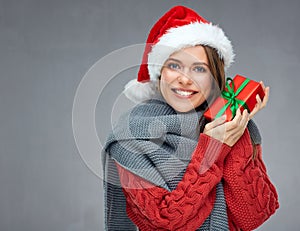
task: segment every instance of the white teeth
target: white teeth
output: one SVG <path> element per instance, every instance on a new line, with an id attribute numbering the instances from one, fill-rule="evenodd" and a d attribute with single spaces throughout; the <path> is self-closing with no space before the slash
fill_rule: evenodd
<path id="1" fill-rule="evenodd" d="M 191 91 L 185 91 L 174 89 L 175 92 L 180 95 L 185 96 L 189 96 L 193 94 L 193 92 Z"/>

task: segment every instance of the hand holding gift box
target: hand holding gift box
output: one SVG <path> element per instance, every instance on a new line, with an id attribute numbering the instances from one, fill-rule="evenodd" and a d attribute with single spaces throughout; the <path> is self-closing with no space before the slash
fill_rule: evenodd
<path id="1" fill-rule="evenodd" d="M 227 77 L 226 89 L 222 91 L 221 96 L 217 98 L 209 108 L 205 111 L 204 115 L 207 119 L 212 120 L 226 114 L 226 121 L 231 121 L 234 117 L 238 108 L 242 111 L 245 109 L 250 113 L 254 108 L 257 102 L 256 95 L 258 94 L 261 99 L 263 99 L 265 95 L 263 87 L 260 83 L 254 81 L 239 75 L 236 75 L 233 80 Z"/>

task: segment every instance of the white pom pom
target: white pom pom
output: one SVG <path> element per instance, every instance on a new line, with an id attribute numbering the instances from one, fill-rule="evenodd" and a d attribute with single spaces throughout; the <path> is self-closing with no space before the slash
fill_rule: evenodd
<path id="1" fill-rule="evenodd" d="M 127 98 L 134 102 L 134 103 L 138 103 L 146 100 L 149 99 L 153 98 L 154 95 L 155 97 L 156 89 L 155 82 L 151 81 L 143 83 L 139 82 L 135 79 L 133 79 L 126 84 L 123 92 Z"/>

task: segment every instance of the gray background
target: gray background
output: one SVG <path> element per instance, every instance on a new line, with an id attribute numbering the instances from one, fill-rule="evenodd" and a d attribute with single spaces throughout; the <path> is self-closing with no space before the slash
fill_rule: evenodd
<path id="1" fill-rule="evenodd" d="M 88 69 L 102 57 L 117 49 L 137 43 L 143 43 L 151 26 L 171 6 L 183 3 L 179 1 L 166 1 L 66 0 L 0 0 L 0 7 L 0 122 L 1 126 L 0 139 L 0 231 L 64 230 L 79 231 L 86 230 L 91 231 L 102 230 L 102 190 L 99 177 L 85 164 L 78 151 L 72 132 L 72 106 L 77 87 Z M 260 128 L 263 136 L 264 159 L 270 176 L 278 190 L 281 208 L 258 230 L 298 230 L 300 225 L 299 212 L 300 207 L 299 140 L 299 90 L 300 79 L 298 75 L 300 61 L 299 54 L 299 20 L 300 0 L 229 0 L 223 1 L 212 0 L 208 1 L 185 1 L 185 5 L 193 8 L 210 21 L 220 25 L 232 41 L 236 54 L 236 61 L 227 74 L 232 76 L 238 73 L 257 80 L 262 80 L 272 88 L 268 107 L 256 116 L 256 121 Z M 133 78 L 136 70 L 133 68 L 123 73 L 122 78 L 116 78 L 109 90 L 101 95 L 97 109 L 97 124 L 100 140 L 104 138 L 110 128 L 111 108 L 124 83 Z"/>

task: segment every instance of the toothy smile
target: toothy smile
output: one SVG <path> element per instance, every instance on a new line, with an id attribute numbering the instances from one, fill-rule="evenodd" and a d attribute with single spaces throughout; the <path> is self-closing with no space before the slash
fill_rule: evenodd
<path id="1" fill-rule="evenodd" d="M 185 90 L 177 89 L 173 88 L 172 91 L 179 95 L 184 96 L 190 96 L 198 92 L 190 90 Z"/>

